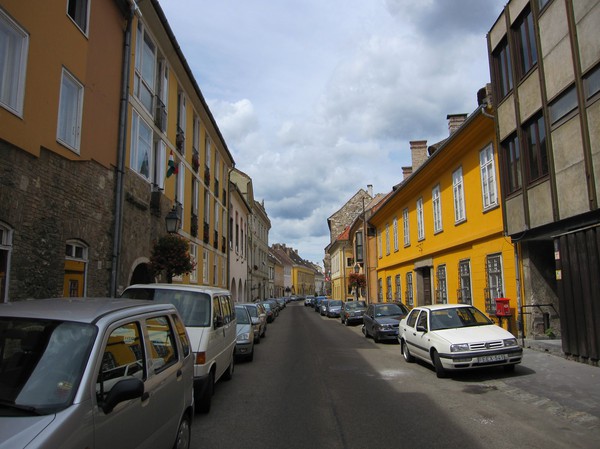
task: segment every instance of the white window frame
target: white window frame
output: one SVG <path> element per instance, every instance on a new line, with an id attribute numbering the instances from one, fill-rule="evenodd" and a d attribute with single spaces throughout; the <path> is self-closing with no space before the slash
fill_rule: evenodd
<path id="1" fill-rule="evenodd" d="M 389 255 L 390 253 L 390 238 L 389 223 L 387 223 L 385 229 L 385 239 L 386 255 Z"/>
<path id="2" fill-rule="evenodd" d="M 197 262 L 198 252 L 198 245 L 192 242 L 190 242 L 190 256 L 192 260 L 193 266 L 192 270 L 190 273 L 190 282 L 195 283 L 199 282 L 198 281 L 198 266 Z"/>
<path id="3" fill-rule="evenodd" d="M 404 246 L 406 247 L 410 245 L 410 232 L 409 213 L 408 208 L 404 208 L 406 209 L 403 209 L 403 230 L 404 234 L 403 238 L 404 242 Z"/>
<path id="4" fill-rule="evenodd" d="M 83 105 L 84 87 L 70 72 L 63 67 L 62 71 L 59 104 L 57 130 L 57 141 L 78 154 L 80 153 L 81 134 Z"/>
<path id="5" fill-rule="evenodd" d="M 438 233 L 443 230 L 442 219 L 442 210 L 440 185 L 438 183 L 432 190 L 432 199 L 433 215 L 434 229 L 434 233 Z"/>
<path id="6" fill-rule="evenodd" d="M 154 97 L 156 93 L 157 52 L 157 46 L 155 42 L 146 30 L 146 26 L 139 20 L 137 30 L 135 57 L 134 86 L 134 95 L 150 115 L 154 116 L 153 106 L 154 104 Z M 143 68 L 149 68 L 152 67 L 152 73 L 146 75 Z M 145 99 L 141 89 L 146 89 L 149 98 Z M 151 60 L 146 67 L 148 57 Z M 150 101 L 149 105 L 144 101 Z"/>
<path id="7" fill-rule="evenodd" d="M 454 210 L 455 216 L 455 223 L 457 224 L 466 220 L 465 201 L 464 185 L 463 178 L 462 167 L 460 167 L 452 173 L 453 180 Z"/>
<path id="8" fill-rule="evenodd" d="M 394 216 L 393 223 L 393 244 L 394 250 L 395 252 L 399 250 L 398 228 L 398 218 Z"/>
<path id="9" fill-rule="evenodd" d="M 494 207 L 498 204 L 497 186 L 495 165 L 493 148 L 492 144 L 490 144 L 480 152 L 480 165 L 481 177 L 482 193 L 483 209 L 487 210 Z"/>
<path id="10" fill-rule="evenodd" d="M 177 200 L 181 206 L 180 219 L 180 226 L 182 227 L 185 220 L 185 206 L 184 208 L 185 202 L 185 165 L 183 161 L 178 163 L 178 172 L 176 176 L 177 194 Z"/>
<path id="11" fill-rule="evenodd" d="M 381 232 L 378 228 L 377 233 L 377 244 L 378 254 L 378 258 L 382 258 L 382 250 L 383 252 L 382 245 L 382 237 Z"/>
<path id="12" fill-rule="evenodd" d="M 152 150 L 152 143 L 153 133 L 152 128 L 134 109 L 132 114 L 131 137 L 130 160 L 130 168 L 146 180 L 151 181 L 151 177 L 153 172 L 152 168 L 154 164 Z M 140 152 L 145 150 L 147 151 L 148 159 L 148 173 L 146 174 L 142 173 L 141 165 L 138 165 Z M 145 128 L 149 135 L 147 143 L 140 133 L 140 126 Z"/>
<path id="13" fill-rule="evenodd" d="M 211 166 L 211 141 L 210 137 L 206 134 L 205 143 L 205 163 L 209 170 L 210 172 Z"/>
<path id="14" fill-rule="evenodd" d="M 23 117 L 23 108 L 25 89 L 25 85 L 29 40 L 29 35 L 0 8 L 0 36 L 3 36 L 3 47 L 0 51 L 0 105 L 12 113 L 19 117 Z"/>
<path id="15" fill-rule="evenodd" d="M 209 272 L 209 254 L 208 250 L 204 249 L 203 252 L 203 268 L 202 272 L 203 276 L 203 282 L 204 284 L 208 284 Z"/>
<path id="16" fill-rule="evenodd" d="M 166 175 L 166 143 L 160 139 L 156 141 L 156 145 L 154 159 L 154 172 L 155 176 L 154 183 L 160 190 L 164 190 L 165 179 Z"/>
<path id="17" fill-rule="evenodd" d="M 418 240 L 422 240 L 425 239 L 425 231 L 424 218 L 423 201 L 422 197 L 417 200 L 416 205 L 417 218 L 417 222 Z"/>

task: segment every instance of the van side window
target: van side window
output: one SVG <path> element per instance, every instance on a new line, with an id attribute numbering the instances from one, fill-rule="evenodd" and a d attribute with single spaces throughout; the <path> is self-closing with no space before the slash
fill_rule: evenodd
<path id="1" fill-rule="evenodd" d="M 224 323 L 224 319 L 220 304 L 219 297 L 214 295 L 213 300 L 213 325 L 218 323 L 218 326 L 222 326 Z"/>
<path id="2" fill-rule="evenodd" d="M 182 346 L 183 354 L 186 358 L 190 353 L 190 344 L 186 330 L 184 325 L 181 321 L 177 315 L 173 315 L 172 317 L 175 324 L 176 330 L 179 336 Z"/>
<path id="3" fill-rule="evenodd" d="M 119 380 L 129 377 L 136 377 L 142 380 L 146 379 L 144 362 L 143 349 L 140 336 L 140 329 L 137 321 L 123 325 L 112 331 L 108 339 L 104 352 L 100 371 L 97 383 L 97 394 L 99 400 L 103 400 L 106 395 Z"/>
<path id="4" fill-rule="evenodd" d="M 222 313 L 224 318 L 224 323 L 230 323 L 233 319 L 235 315 L 235 311 L 231 303 L 230 297 L 226 296 L 220 296 L 219 298 L 220 300 Z"/>
<path id="5" fill-rule="evenodd" d="M 146 324 L 151 343 L 150 347 L 151 355 L 151 368 L 157 373 L 176 363 L 178 359 L 177 346 L 175 340 L 174 334 L 169 318 L 165 316 L 151 318 L 146 320 Z"/>

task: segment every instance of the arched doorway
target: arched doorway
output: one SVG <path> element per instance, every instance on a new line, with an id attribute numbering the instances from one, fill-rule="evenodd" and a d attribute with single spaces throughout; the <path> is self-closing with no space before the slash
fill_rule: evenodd
<path id="1" fill-rule="evenodd" d="M 131 277 L 130 285 L 139 284 L 145 284 L 154 283 L 153 273 L 148 263 L 140 263 L 135 268 Z"/>

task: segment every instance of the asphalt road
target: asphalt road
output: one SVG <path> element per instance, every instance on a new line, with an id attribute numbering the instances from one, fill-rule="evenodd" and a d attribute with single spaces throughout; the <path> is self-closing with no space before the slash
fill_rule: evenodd
<path id="1" fill-rule="evenodd" d="M 540 403 L 544 398 L 533 394 L 534 400 L 522 400 L 527 383 L 524 377 L 535 383 L 535 369 L 520 365 L 513 376 L 498 368 L 461 374 L 448 379 L 437 379 L 433 370 L 424 364 L 406 364 L 402 358 L 397 343 L 378 344 L 362 335 L 360 326 L 345 327 L 337 320 L 325 318 L 298 302 L 289 305 L 268 328 L 266 337 L 255 349 L 254 362 L 237 364 L 232 381 L 217 383 L 210 415 L 197 414 L 192 428 L 192 448 L 217 449 L 257 448 L 266 449 L 297 449 L 462 448 L 599 448 L 600 427 L 590 422 L 581 423 L 557 413 Z M 519 387 L 514 387 L 515 379 L 521 379 Z"/>

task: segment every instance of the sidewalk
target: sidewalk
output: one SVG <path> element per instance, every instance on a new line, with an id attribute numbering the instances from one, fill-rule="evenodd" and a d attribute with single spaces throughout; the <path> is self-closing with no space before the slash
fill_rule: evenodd
<path id="1" fill-rule="evenodd" d="M 505 386 L 505 391 L 517 400 L 533 404 L 552 413 L 563 417 L 571 422 L 600 431 L 600 367 L 567 359 L 562 351 L 562 344 L 560 340 L 535 340 L 525 339 L 523 362 L 516 368 L 514 377 L 507 377 L 503 379 Z"/>

